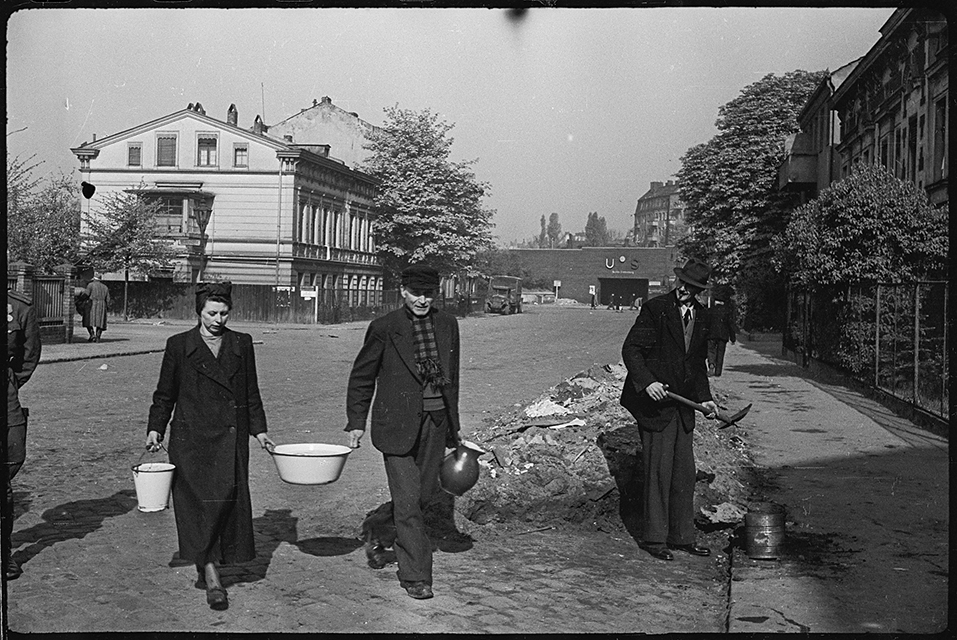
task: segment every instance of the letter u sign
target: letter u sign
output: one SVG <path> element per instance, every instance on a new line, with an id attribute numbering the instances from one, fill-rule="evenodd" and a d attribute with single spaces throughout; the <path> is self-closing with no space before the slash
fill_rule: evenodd
<path id="1" fill-rule="evenodd" d="M 613 269 L 615 262 L 614 258 L 606 258 L 605 261 L 605 267 L 608 269 Z"/>

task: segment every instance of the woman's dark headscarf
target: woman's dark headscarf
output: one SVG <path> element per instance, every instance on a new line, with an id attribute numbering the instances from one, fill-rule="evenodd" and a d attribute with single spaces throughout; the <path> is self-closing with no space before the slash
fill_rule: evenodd
<path id="1" fill-rule="evenodd" d="M 204 283 L 199 284 L 196 290 L 196 313 L 200 314 L 206 303 L 209 300 L 226 304 L 231 310 L 233 305 L 231 297 L 231 281 Z"/>

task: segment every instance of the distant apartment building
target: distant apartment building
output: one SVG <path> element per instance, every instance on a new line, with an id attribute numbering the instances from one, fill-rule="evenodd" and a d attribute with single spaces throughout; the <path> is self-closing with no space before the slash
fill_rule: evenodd
<path id="1" fill-rule="evenodd" d="M 684 217 L 684 205 L 680 198 L 678 184 L 671 179 L 666 182 L 651 182 L 649 190 L 637 200 L 632 233 L 634 244 L 641 247 L 672 247 L 686 232 Z"/>
<path id="2" fill-rule="evenodd" d="M 321 291 L 345 291 L 352 305 L 375 301 L 382 289 L 382 270 L 376 259 L 372 228 L 377 181 L 354 167 L 359 158 L 364 132 L 375 128 L 324 100 L 279 124 L 273 132 L 258 115 L 250 128 L 240 128 L 235 105 L 230 105 L 224 121 L 210 117 L 200 103 L 72 149 L 80 163 L 80 179 L 96 186 L 94 198 L 83 201 L 83 214 L 97 214 L 109 192 L 136 190 L 163 206 L 157 233 L 172 241 L 176 254 L 175 267 L 166 275 L 177 281 L 194 282 L 200 279 L 228 279 L 238 284 L 297 285 L 316 287 Z M 335 157 L 337 153 L 353 160 L 353 166 Z"/>
<path id="3" fill-rule="evenodd" d="M 949 68 L 948 59 L 952 54 L 947 22 L 941 14 L 926 8 L 897 9 L 880 29 L 881 37 L 863 58 L 832 74 L 830 86 L 818 88 L 801 114 L 801 133 L 792 141 L 779 171 L 779 187 L 791 190 L 814 187 L 815 191 L 848 175 L 855 164 L 880 164 L 900 179 L 924 189 L 935 206 L 948 206 L 949 148 L 948 130 Z M 815 128 L 826 121 L 831 128 L 824 132 L 832 149 L 826 149 L 816 137 Z"/>

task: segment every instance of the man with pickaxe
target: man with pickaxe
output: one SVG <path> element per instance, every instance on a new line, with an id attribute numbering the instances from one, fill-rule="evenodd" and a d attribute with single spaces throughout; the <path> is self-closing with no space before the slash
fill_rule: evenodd
<path id="1" fill-rule="evenodd" d="M 696 472 L 693 449 L 694 410 L 688 402 L 710 417 L 718 417 L 719 410 L 711 395 L 706 365 L 708 338 L 707 310 L 694 297 L 707 287 L 711 268 L 702 261 L 692 258 L 681 268 L 674 268 L 678 285 L 669 293 L 649 299 L 643 306 L 623 345 L 623 360 L 628 372 L 620 402 L 637 420 L 641 435 L 643 471 L 642 508 L 639 545 L 654 557 L 663 560 L 673 560 L 672 549 L 698 556 L 710 556 L 710 549 L 695 544 L 693 496 Z"/>

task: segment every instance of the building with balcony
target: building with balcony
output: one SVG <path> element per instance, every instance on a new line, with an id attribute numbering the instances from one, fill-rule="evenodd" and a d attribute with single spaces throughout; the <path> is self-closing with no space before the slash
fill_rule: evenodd
<path id="1" fill-rule="evenodd" d="M 235 104 L 229 107 L 225 120 L 214 119 L 198 104 L 71 149 L 80 162 L 80 179 L 96 186 L 95 197 L 83 201 L 83 215 L 96 214 L 110 192 L 135 190 L 162 205 L 157 232 L 172 241 L 177 255 L 169 276 L 175 281 L 192 282 L 202 279 L 227 279 L 239 284 L 316 286 L 320 291 L 346 291 L 351 304 L 373 303 L 380 298 L 383 272 L 376 259 L 372 230 L 377 182 L 370 176 L 336 158 L 337 148 L 322 138 L 323 127 L 293 129 L 289 118 L 277 128 L 283 137 L 277 137 L 258 115 L 250 128 L 240 128 Z M 332 139 L 343 146 L 344 155 L 355 156 L 363 141 L 346 142 L 345 127 Z M 373 127 L 348 113 L 356 137 Z M 326 97 L 322 109 L 335 108 Z M 339 126 L 348 119 L 339 115 Z"/>
<path id="2" fill-rule="evenodd" d="M 835 148 L 840 141 L 840 123 L 833 107 L 833 95 L 860 62 L 859 59 L 841 67 L 824 78 L 811 95 L 797 117 L 800 130 L 786 139 L 784 158 L 778 168 L 778 189 L 797 194 L 799 205 L 817 196 L 819 192 L 840 178 L 840 157 Z"/>
<path id="3" fill-rule="evenodd" d="M 684 205 L 680 199 L 678 184 L 671 179 L 664 183 L 654 181 L 650 183 L 650 189 L 638 199 L 634 216 L 634 222 L 632 234 L 635 245 L 642 247 L 673 247 L 686 232 L 686 226 L 684 220 Z"/>
<path id="4" fill-rule="evenodd" d="M 840 142 L 835 146 L 840 158 L 840 178 L 845 177 L 856 163 L 881 164 L 900 179 L 913 183 L 926 191 L 931 202 L 937 206 L 948 205 L 949 148 L 948 132 L 949 60 L 952 50 L 949 42 L 947 21 L 941 14 L 926 7 L 897 9 L 880 29 L 881 37 L 859 62 L 847 78 L 833 93 L 833 107 L 840 121 Z"/>

